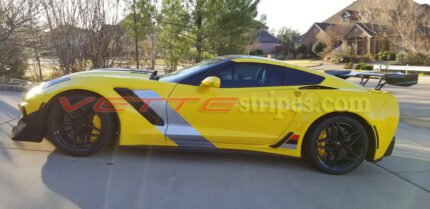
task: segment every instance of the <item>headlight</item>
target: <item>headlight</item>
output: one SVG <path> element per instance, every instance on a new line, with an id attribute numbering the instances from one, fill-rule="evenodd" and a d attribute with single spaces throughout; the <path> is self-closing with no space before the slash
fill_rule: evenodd
<path id="1" fill-rule="evenodd" d="M 31 89 L 26 93 L 25 98 L 26 100 L 30 99 L 39 94 L 45 89 L 49 88 L 50 87 L 66 81 L 71 80 L 69 77 L 62 77 L 50 81 L 44 82 L 41 84 Z"/>

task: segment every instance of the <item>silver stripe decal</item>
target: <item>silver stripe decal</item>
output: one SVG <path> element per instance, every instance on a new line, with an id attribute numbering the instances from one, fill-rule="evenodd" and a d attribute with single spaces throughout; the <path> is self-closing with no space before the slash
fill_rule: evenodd
<path id="1" fill-rule="evenodd" d="M 167 115 L 165 105 L 166 107 L 166 102 L 159 99 L 161 99 L 161 98 L 157 93 L 153 91 L 143 90 L 137 90 L 133 92 L 141 99 L 155 99 L 157 100 L 151 101 L 146 101 L 144 100 L 144 102 L 149 103 L 149 107 L 161 117 L 165 122 L 163 126 L 156 126 L 159 131 L 164 134 L 166 133 L 168 121 L 167 120 Z"/>
<path id="2" fill-rule="evenodd" d="M 190 148 L 206 148 L 215 149 L 216 147 L 187 122 L 178 112 L 169 105 L 167 103 L 165 100 L 159 100 L 162 99 L 156 92 L 148 90 L 138 90 L 133 92 L 142 99 L 157 99 L 149 103 L 149 107 L 152 109 L 166 122 L 164 126 L 156 126 L 159 130 L 161 132 L 176 143 L 179 147 Z"/>
<path id="3" fill-rule="evenodd" d="M 282 148 L 291 149 L 297 149 L 297 145 L 295 144 L 284 144 L 280 147 Z"/>

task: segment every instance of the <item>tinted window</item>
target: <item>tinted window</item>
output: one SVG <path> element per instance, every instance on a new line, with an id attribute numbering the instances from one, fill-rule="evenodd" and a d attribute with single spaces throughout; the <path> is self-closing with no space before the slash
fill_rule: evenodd
<path id="1" fill-rule="evenodd" d="M 324 77 L 309 73 L 299 70 L 288 68 L 286 68 L 285 81 L 284 85 L 288 86 L 292 86 L 311 85 L 317 85 L 323 82 L 324 81 Z"/>
<path id="2" fill-rule="evenodd" d="M 231 65 L 221 68 L 213 72 L 208 76 L 218 76 L 221 80 L 221 88 L 240 88 L 261 87 L 282 86 L 284 74 L 284 70 L 270 65 L 257 64 L 253 63 L 236 63 Z"/>
<path id="3" fill-rule="evenodd" d="M 199 75 L 212 68 L 227 62 L 229 61 L 222 58 L 215 58 L 210 60 L 204 61 L 195 65 L 195 66 L 189 68 L 176 71 L 165 75 L 160 78 L 160 81 L 168 82 L 172 82 L 177 83 L 175 82 L 180 82 L 196 75 Z"/>
<path id="4" fill-rule="evenodd" d="M 236 88 L 259 87 L 288 86 L 317 85 L 324 81 L 324 77 L 316 75 L 299 70 L 279 66 L 253 63 L 241 63 L 227 62 L 223 64 L 216 66 L 211 69 L 205 70 L 182 81 L 179 83 L 190 85 L 199 86 L 203 79 L 210 76 L 215 76 L 221 78 L 221 88 Z"/>

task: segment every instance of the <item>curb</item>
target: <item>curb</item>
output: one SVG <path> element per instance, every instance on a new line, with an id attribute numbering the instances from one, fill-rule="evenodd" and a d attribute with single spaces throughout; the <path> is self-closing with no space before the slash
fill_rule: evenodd
<path id="1" fill-rule="evenodd" d="M 13 85 L 5 84 L 0 84 L 0 90 L 3 91 L 14 91 L 21 92 L 25 91 L 30 87 L 26 86 Z"/>
<path id="2" fill-rule="evenodd" d="M 13 91 L 22 92 L 27 90 L 31 88 L 32 87 L 32 83 L 28 81 L 19 79 L 8 78 L 0 77 L 0 90 L 5 91 Z"/>

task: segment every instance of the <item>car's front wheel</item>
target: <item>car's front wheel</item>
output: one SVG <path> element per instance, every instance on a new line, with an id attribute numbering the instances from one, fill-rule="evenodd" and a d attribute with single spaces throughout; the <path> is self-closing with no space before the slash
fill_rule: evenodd
<path id="1" fill-rule="evenodd" d="M 321 121 L 313 126 L 305 144 L 305 153 L 312 164 L 321 170 L 328 173 L 339 175 L 348 173 L 354 170 L 362 164 L 368 152 L 369 139 L 366 130 L 362 124 L 354 118 L 346 116 L 333 116 Z"/>
<path id="2" fill-rule="evenodd" d="M 116 134 L 116 123 L 113 113 L 105 112 L 96 112 L 94 109 L 96 103 L 101 97 L 86 93 L 79 93 L 57 98 L 57 100 L 52 106 L 48 116 L 47 125 L 47 138 L 61 151 L 69 155 L 76 156 L 87 156 L 95 153 L 109 144 L 114 141 Z"/>

